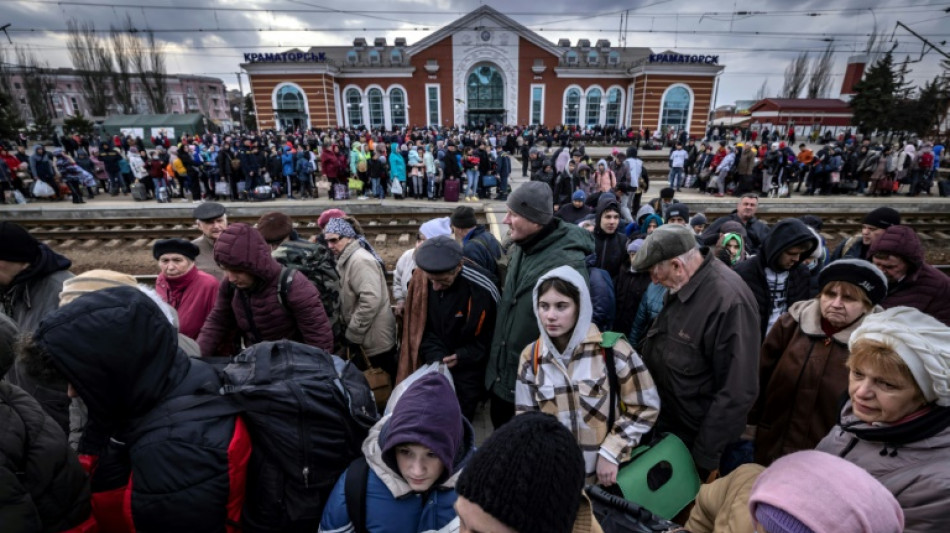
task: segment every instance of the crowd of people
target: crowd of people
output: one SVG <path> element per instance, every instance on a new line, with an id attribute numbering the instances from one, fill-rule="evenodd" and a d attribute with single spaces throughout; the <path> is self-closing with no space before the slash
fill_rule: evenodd
<path id="1" fill-rule="evenodd" d="M 473 531 L 601 532 L 585 485 L 613 488 L 639 448 L 672 434 L 686 446 L 702 486 L 682 520 L 687 531 L 937 531 L 949 526 L 950 426 L 950 278 L 927 263 L 921 239 L 894 208 L 880 207 L 865 214 L 862 232 L 829 250 L 821 235 L 821 219 L 809 214 L 768 225 L 756 217 L 758 198 L 740 169 L 736 210 L 711 222 L 674 197 L 699 168 L 687 149 L 671 151 L 670 185 L 648 199 L 649 177 L 634 145 L 592 164 L 582 145 L 568 142 L 551 153 L 523 135 L 470 132 L 445 138 L 424 130 L 400 139 L 268 135 L 242 139 L 184 139 L 176 154 L 188 174 L 187 154 L 215 153 L 220 172 L 249 183 L 226 181 L 228 199 L 267 184 L 263 172 L 289 180 L 301 160 L 318 158 L 327 187 L 286 189 L 298 195 L 340 185 L 355 194 L 391 194 L 396 180 L 408 196 L 437 197 L 446 190 L 427 170 L 436 160 L 448 180 L 467 174 L 466 197 L 483 196 L 506 154 L 524 153 L 526 181 L 509 191 L 501 179 L 496 196 L 505 202 L 508 234 L 499 241 L 468 204 L 419 225 L 415 243 L 399 258 L 390 286 L 384 263 L 345 204 L 321 211 L 309 236 L 283 212 L 266 213 L 255 225 L 228 222 L 228 208 L 207 195 L 194 209 L 196 239 L 158 239 L 152 250 L 159 276 L 154 288 L 139 286 L 129 274 L 99 269 L 73 276 L 70 261 L 11 221 L 0 222 L 0 478 L 0 520 L 5 531 L 237 531 L 268 531 L 257 514 L 251 521 L 244 496 L 281 483 L 260 477 L 243 415 L 215 404 L 229 385 L 219 363 L 254 347 L 287 341 L 332 354 L 405 389 L 375 399 L 386 412 L 369 428 L 357 461 L 331 479 L 314 480 L 305 464 L 303 482 L 330 486 L 315 515 L 270 517 L 271 525 L 295 522 L 299 530 L 384 532 Z M 477 448 L 471 423 L 483 404 L 496 433 Z M 99 159 L 133 159 L 130 147 L 100 146 Z M 107 168 L 110 193 L 119 194 L 131 183 Z M 747 170 L 727 145 L 721 162 Z M 402 180 L 391 175 L 406 149 Z M 202 181 L 183 181 L 198 200 Z M 157 181 L 152 192 L 159 197 L 167 182 Z M 353 504 L 353 479 L 362 493 Z"/>

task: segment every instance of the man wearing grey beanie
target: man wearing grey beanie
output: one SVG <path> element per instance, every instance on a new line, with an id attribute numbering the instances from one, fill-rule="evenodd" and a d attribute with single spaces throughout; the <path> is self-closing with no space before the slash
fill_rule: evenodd
<path id="1" fill-rule="evenodd" d="M 535 284 L 542 275 L 559 266 L 572 266 L 588 281 L 585 257 L 594 252 L 594 242 L 591 234 L 577 226 L 553 217 L 553 196 L 550 186 L 541 182 L 527 182 L 516 188 L 506 200 L 507 214 L 503 222 L 509 226 L 511 245 L 506 279 L 503 284 L 502 298 L 498 305 L 495 331 L 486 374 L 486 387 L 490 393 L 492 422 L 496 428 L 508 421 L 514 414 L 514 388 L 518 362 L 523 348 L 538 338 L 539 332 L 533 310 L 532 293 Z"/>

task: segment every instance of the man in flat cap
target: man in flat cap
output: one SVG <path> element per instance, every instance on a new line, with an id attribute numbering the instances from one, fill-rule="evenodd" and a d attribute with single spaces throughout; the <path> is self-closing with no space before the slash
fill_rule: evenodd
<path id="1" fill-rule="evenodd" d="M 521 350 L 539 337 L 537 321 L 533 312 L 532 292 L 537 281 L 542 275 L 559 266 L 570 266 L 576 269 L 587 282 L 589 277 L 584 258 L 595 251 L 593 236 L 587 230 L 553 217 L 553 192 L 545 182 L 531 181 L 518 186 L 506 200 L 507 214 L 503 222 L 509 225 L 511 244 L 510 258 L 495 327 L 495 333 L 486 375 L 486 386 L 491 394 L 491 414 L 493 425 L 497 428 L 514 416 L 514 389 Z"/>
<path id="2" fill-rule="evenodd" d="M 195 264 L 199 270 L 210 274 L 220 281 L 224 278 L 224 272 L 217 264 L 214 259 L 214 245 L 218 237 L 228 226 L 226 210 L 224 205 L 214 202 L 205 202 L 194 208 L 193 213 L 198 229 L 202 232 L 202 236 L 192 241 L 198 248 L 200 253 L 195 260 Z"/>
<path id="3" fill-rule="evenodd" d="M 400 353 L 397 380 L 405 377 L 421 365 L 436 362 L 444 362 L 452 373 L 457 395 L 463 415 L 471 421 L 474 417 L 478 402 L 484 397 L 485 372 L 494 329 L 499 293 L 493 281 L 485 270 L 464 259 L 462 246 L 449 236 L 437 236 L 422 243 L 415 254 L 416 268 L 408 288 L 404 315 L 403 341 Z"/>
<path id="4" fill-rule="evenodd" d="M 744 429 L 747 416 L 757 396 L 759 350 L 761 342 L 757 304 L 750 290 L 741 278 L 706 248 L 698 248 L 693 230 L 680 224 L 667 224 L 656 229 L 646 239 L 634 258 L 631 267 L 640 272 L 649 271 L 653 282 L 665 286 L 669 292 L 665 305 L 647 333 L 640 352 L 659 390 L 662 408 L 654 430 L 676 434 L 689 448 L 702 479 L 719 468 L 720 456 L 727 445 L 738 440 Z"/>

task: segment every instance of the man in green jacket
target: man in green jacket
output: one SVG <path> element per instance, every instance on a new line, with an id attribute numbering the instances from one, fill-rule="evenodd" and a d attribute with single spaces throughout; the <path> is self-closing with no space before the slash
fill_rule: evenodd
<path id="1" fill-rule="evenodd" d="M 519 358 L 524 348 L 539 338 L 538 325 L 533 311 L 532 292 L 537 281 L 542 275 L 559 266 L 572 266 L 588 281 L 585 257 L 594 252 L 594 242 L 591 234 L 575 225 L 553 217 L 553 195 L 548 184 L 536 181 L 522 184 L 507 199 L 507 214 L 503 222 L 509 225 L 512 244 L 509 263 L 501 300 L 498 305 L 495 332 L 486 375 L 486 386 L 491 396 L 491 418 L 495 429 L 514 416 L 514 389 Z"/>

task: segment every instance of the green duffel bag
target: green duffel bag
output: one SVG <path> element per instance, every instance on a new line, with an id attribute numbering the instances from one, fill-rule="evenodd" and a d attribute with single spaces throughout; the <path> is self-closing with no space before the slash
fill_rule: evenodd
<path id="1" fill-rule="evenodd" d="M 650 444 L 640 446 L 633 450 L 631 460 L 620 467 L 617 477 L 617 483 L 626 499 L 639 505 L 656 515 L 670 521 L 691 502 L 695 499 L 700 487 L 700 480 L 690 453 L 683 442 L 673 434 L 666 434 L 657 438 Z"/>

